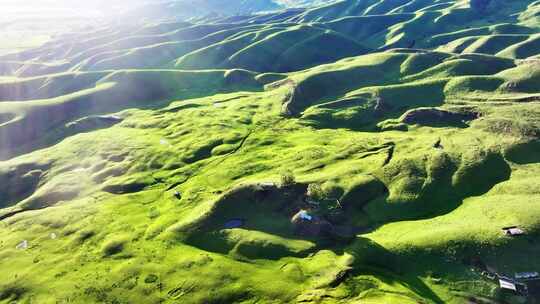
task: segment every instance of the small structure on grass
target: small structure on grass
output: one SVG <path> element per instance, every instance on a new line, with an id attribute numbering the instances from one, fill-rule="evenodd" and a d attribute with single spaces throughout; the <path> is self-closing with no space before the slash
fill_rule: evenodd
<path id="1" fill-rule="evenodd" d="M 508 279 L 500 278 L 499 281 L 499 285 L 501 289 L 506 289 L 510 290 L 517 291 L 517 285 L 515 282 Z"/>
<path id="2" fill-rule="evenodd" d="M 516 236 L 523 235 L 526 233 L 522 229 L 516 226 L 509 226 L 511 227 L 506 227 L 502 228 L 503 233 L 508 236 Z"/>
<path id="3" fill-rule="evenodd" d="M 528 293 L 528 288 L 526 284 L 520 282 L 504 276 L 499 276 L 499 285 L 501 289 L 509 290 L 521 295 L 527 295 Z"/>
<path id="4" fill-rule="evenodd" d="M 285 188 L 293 186 L 295 183 L 296 185 L 296 178 L 292 172 L 292 171 L 287 170 L 287 171 L 282 172 L 280 178 L 280 186 Z"/>
<path id="5" fill-rule="evenodd" d="M 182 198 L 182 194 L 178 191 L 176 190 L 174 193 L 174 197 L 180 200 Z"/>
<path id="6" fill-rule="evenodd" d="M 27 249 L 29 245 L 28 241 L 26 240 L 24 240 L 16 246 L 16 249 L 23 250 Z"/>
<path id="7" fill-rule="evenodd" d="M 305 210 L 301 210 L 293 216 L 291 220 L 292 223 L 295 224 L 299 223 L 305 220 L 306 221 L 311 221 L 313 220 L 313 216 L 309 215 L 309 213 Z"/>

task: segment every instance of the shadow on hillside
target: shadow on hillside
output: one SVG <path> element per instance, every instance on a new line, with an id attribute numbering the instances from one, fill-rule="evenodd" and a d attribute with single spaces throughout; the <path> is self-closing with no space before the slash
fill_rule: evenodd
<path id="1" fill-rule="evenodd" d="M 348 280 L 354 280 L 355 276 L 366 275 L 373 275 L 378 279 L 389 285 L 401 284 L 421 298 L 429 299 L 435 303 L 444 303 L 444 301 L 440 298 L 418 277 L 414 267 L 411 267 L 412 264 L 407 257 L 398 255 L 388 250 L 379 244 L 370 239 L 359 236 L 352 243 L 335 247 L 331 249 L 336 255 L 351 254 L 354 258 L 354 262 L 350 271 L 344 276 L 337 276 L 335 281 L 331 282 L 329 286 L 334 287 Z M 355 292 L 364 292 L 366 291 L 363 289 Z M 350 288 L 355 284 L 349 284 Z M 352 288 L 352 293 L 356 291 Z"/>
<path id="2" fill-rule="evenodd" d="M 431 159 L 424 164 L 424 168 L 417 164 L 411 167 L 412 160 L 392 162 L 384 168 L 382 173 L 390 180 L 389 193 L 370 202 L 365 209 L 373 221 L 381 224 L 398 221 L 424 219 L 447 214 L 459 207 L 466 198 L 483 195 L 489 191 L 498 184 L 508 180 L 511 175 L 511 168 L 499 152 L 479 152 L 469 159 L 456 163 L 445 153 L 434 154 Z M 429 176 L 424 176 L 423 170 L 430 170 Z"/>
<path id="3" fill-rule="evenodd" d="M 236 259 L 248 261 L 260 259 L 277 260 L 287 257 L 304 258 L 323 249 L 332 251 L 338 255 L 350 254 L 355 257 L 354 265 L 347 274 L 337 273 L 335 278 L 330 278 L 330 286 L 337 286 L 356 275 L 371 274 L 391 284 L 397 282 L 423 298 L 429 299 L 435 303 L 444 303 L 422 280 L 418 278 L 406 257 L 394 254 L 371 240 L 357 235 L 366 231 L 354 230 L 354 238 L 340 237 L 330 234 L 303 234 L 298 232 L 291 218 L 299 209 L 303 209 L 307 185 L 298 184 L 290 187 L 282 188 L 272 185 L 259 185 L 255 184 L 238 187 L 222 195 L 205 215 L 192 223 L 186 229 L 175 231 L 186 244 L 205 250 L 231 256 Z M 510 178 L 511 168 L 499 153 L 491 152 L 483 152 L 474 156 L 474 161 L 455 162 L 449 157 L 442 157 L 430 163 L 430 180 L 420 174 L 414 178 L 410 178 L 422 170 L 408 166 L 411 164 L 390 163 L 386 173 L 391 176 L 394 172 L 411 180 L 396 179 L 385 185 L 379 180 L 364 184 L 361 188 L 344 194 L 342 201 L 346 209 L 340 222 L 349 224 L 347 217 L 354 218 L 354 213 L 366 212 L 371 219 L 372 228 L 387 223 L 406 220 L 415 220 L 443 215 L 457 208 L 466 198 L 484 194 L 498 184 Z M 404 193 L 409 190 L 420 195 L 408 201 L 394 192 Z M 394 183 L 400 186 L 395 188 Z"/>
<path id="4" fill-rule="evenodd" d="M 462 121 L 469 119 L 467 115 L 440 110 L 435 108 L 443 105 L 445 100 L 444 89 L 445 82 L 438 81 L 416 85 L 405 84 L 377 87 L 368 92 L 353 96 L 340 99 L 327 98 L 310 108 L 304 108 L 301 117 L 302 121 L 316 128 L 328 128 L 332 129 L 343 128 L 358 131 L 379 131 L 383 128 L 378 124 L 386 120 L 392 120 L 400 127 L 406 129 L 406 125 L 418 124 L 439 127 L 453 126 L 464 127 Z"/>
<path id="5" fill-rule="evenodd" d="M 387 184 L 374 177 L 361 183 L 341 195 L 341 213 L 322 213 L 317 220 L 297 222 L 294 217 L 299 210 L 311 210 L 315 216 L 319 207 L 313 207 L 305 196 L 307 185 L 299 184 L 283 188 L 272 185 L 261 185 L 257 184 L 240 186 L 224 194 L 213 203 L 212 208 L 185 229 L 177 231 L 178 235 L 183 235 L 186 243 L 205 250 L 226 254 L 232 254 L 251 259 L 278 259 L 289 256 L 304 257 L 321 249 L 345 250 L 350 242 L 355 240 L 355 236 L 390 222 L 424 219 L 447 214 L 460 206 L 464 199 L 486 193 L 496 185 L 509 179 L 511 172 L 510 166 L 498 152 L 484 152 L 474 155 L 475 159 L 456 163 L 445 153 L 425 164 L 430 170 L 429 177 L 424 175 L 422 168 L 411 167 L 412 161 L 400 162 L 391 162 L 383 168 Z M 369 218 L 369 225 L 360 227 L 355 221 L 359 216 Z"/>
<path id="6" fill-rule="evenodd" d="M 246 257 L 251 258 L 279 259 L 286 256 L 305 256 L 317 250 L 326 239 L 295 234 L 294 226 L 291 222 L 291 217 L 304 205 L 302 198 L 308 186 L 300 184 L 284 188 L 280 188 L 274 185 L 267 186 L 255 184 L 237 187 L 222 195 L 214 204 L 211 210 L 202 218 L 193 223 L 193 227 L 188 232 L 181 232 L 188 235 L 186 243 L 202 249 L 225 254 L 237 252 Z M 285 240 L 290 241 L 305 241 L 299 249 L 288 247 Z M 244 240 L 247 233 L 254 231 L 261 232 L 250 239 Z M 239 221 L 234 226 L 229 223 Z M 262 250 L 254 250 L 258 245 Z"/>
<path id="7" fill-rule="evenodd" d="M 472 155 L 462 156 L 465 160 L 457 161 L 445 153 L 439 152 L 427 157 L 423 163 L 408 159 L 391 161 L 381 169 L 380 175 L 384 176 L 384 180 L 371 176 L 339 195 L 340 207 L 327 214 L 319 201 L 315 208 L 306 196 L 307 185 L 298 184 L 287 187 L 259 184 L 245 185 L 234 188 L 217 199 L 205 216 L 196 220 L 188 231 L 180 232 L 188 235 L 187 243 L 213 251 L 228 253 L 235 248 L 245 231 L 260 231 L 262 244 L 266 235 L 292 240 L 304 240 L 312 243 L 307 249 L 293 252 L 284 247 L 280 254 L 276 254 L 266 258 L 280 258 L 287 255 L 304 256 L 319 248 L 328 248 L 338 246 L 351 240 L 351 236 L 366 230 L 370 227 L 358 227 L 353 219 L 359 216 L 368 216 L 372 226 L 398 221 L 422 219 L 446 214 L 459 207 L 464 199 L 486 193 L 496 185 L 509 179 L 511 174 L 511 168 L 503 157 L 497 152 L 481 151 Z M 299 225 L 292 217 L 300 210 L 312 210 L 313 214 L 320 214 L 320 221 Z M 232 227 L 226 227 L 231 220 L 240 220 L 239 224 Z"/>
<path id="8" fill-rule="evenodd" d="M 405 257 L 394 254 L 372 240 L 357 236 L 352 240 L 339 242 L 322 236 L 318 237 L 307 237 L 293 233 L 289 222 L 289 231 L 282 230 L 279 215 L 266 213 L 266 216 L 272 216 L 272 222 L 262 223 L 254 221 L 261 219 L 247 218 L 245 226 L 241 228 L 225 228 L 223 221 L 216 213 L 225 212 L 229 214 L 248 216 L 243 208 L 230 212 L 231 206 L 224 207 L 220 212 L 215 211 L 188 236 L 185 240 L 187 244 L 204 250 L 227 255 L 237 260 L 246 262 L 259 259 L 277 260 L 287 257 L 294 257 L 303 258 L 316 253 L 321 250 L 330 250 L 340 257 L 347 253 L 354 257 L 353 265 L 340 271 L 332 271 L 319 278 L 325 282 L 323 287 L 334 288 L 361 275 L 372 275 L 389 285 L 401 284 L 412 292 L 418 298 L 429 299 L 435 303 L 444 303 L 415 273 L 411 273 L 410 261 L 404 261 Z M 300 241 L 311 241 L 316 245 L 297 251 L 286 244 Z M 285 238 L 285 243 L 274 242 L 273 236 L 279 236 Z M 351 296 L 358 295 L 366 290 L 351 290 Z M 241 229 L 243 233 L 235 233 Z M 263 232 L 266 234 L 261 236 L 259 232 Z"/>
<path id="9" fill-rule="evenodd" d="M 250 91 L 255 92 L 263 90 L 263 86 L 254 79 L 255 74 L 247 71 L 232 71 L 184 72 L 166 71 L 163 75 L 158 71 L 131 71 L 114 73 L 99 82 L 102 83 L 94 88 L 51 99 L 43 100 L 38 107 L 22 102 L 20 108 L 15 109 L 16 113 L 0 113 L 4 117 L 10 117 L 17 113 L 18 117 L 0 126 L 0 160 L 6 160 L 39 149 L 49 147 L 71 136 L 80 133 L 80 130 L 66 129 L 66 124 L 86 116 L 99 115 L 114 113 L 127 109 L 154 110 L 164 108 L 175 100 L 198 98 L 220 93 L 228 93 L 242 91 Z M 88 132 L 109 126 L 97 124 L 94 128 L 87 128 L 82 132 Z"/>

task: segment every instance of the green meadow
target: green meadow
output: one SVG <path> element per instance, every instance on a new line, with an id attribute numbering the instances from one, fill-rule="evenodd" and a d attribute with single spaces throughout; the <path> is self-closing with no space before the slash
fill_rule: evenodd
<path id="1" fill-rule="evenodd" d="M 178 16 L 159 19 L 159 5 L 148 11 L 151 17 L 129 22 L 146 10 L 134 10 L 117 18 L 125 23 L 104 22 L 54 37 L 42 45 L 0 56 L 0 303 L 309 303 L 318 304 L 341 303 L 540 303 L 539 281 L 514 278 L 519 273 L 540 271 L 540 2 L 529 0 L 344 0 L 335 2 L 283 1 L 266 6 L 237 1 L 242 14 Z M 499 276 L 527 286 L 527 292 L 499 288 Z M 501 229 L 516 226 L 524 234 L 512 237 Z"/>

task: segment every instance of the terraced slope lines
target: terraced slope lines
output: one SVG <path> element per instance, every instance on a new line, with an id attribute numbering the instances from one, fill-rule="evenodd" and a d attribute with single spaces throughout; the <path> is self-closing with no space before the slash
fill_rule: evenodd
<path id="1" fill-rule="evenodd" d="M 348 303 L 540 303 L 540 109 L 540 1 L 525 0 L 442 0 L 240 1 L 182 1 L 117 2 L 117 8 L 65 28 L 37 43 L 0 52 L 0 303 L 310 303 L 315 304 Z M 23 21 L 8 20 L 10 30 Z"/>

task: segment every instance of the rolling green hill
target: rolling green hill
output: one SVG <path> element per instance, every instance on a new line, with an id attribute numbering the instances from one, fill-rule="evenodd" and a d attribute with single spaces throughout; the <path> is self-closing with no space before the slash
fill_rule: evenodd
<path id="1" fill-rule="evenodd" d="M 324 3 L 308 1 L 255 2 L 235 1 L 225 11 L 217 1 L 175 3 L 201 6 L 188 12 L 173 5 L 164 13 L 162 3 L 120 15 L 114 21 L 103 19 L 82 30 L 64 31 L 43 45 L 0 56 L 0 270 L 0 303 L 479 303 L 540 303 L 539 281 L 514 278 L 519 273 L 540 271 L 540 45 L 539 1 L 528 0 L 346 0 Z M 527 285 L 528 292 L 500 289 L 499 277 Z M 516 226 L 524 233 L 513 237 L 501 229 Z"/>

